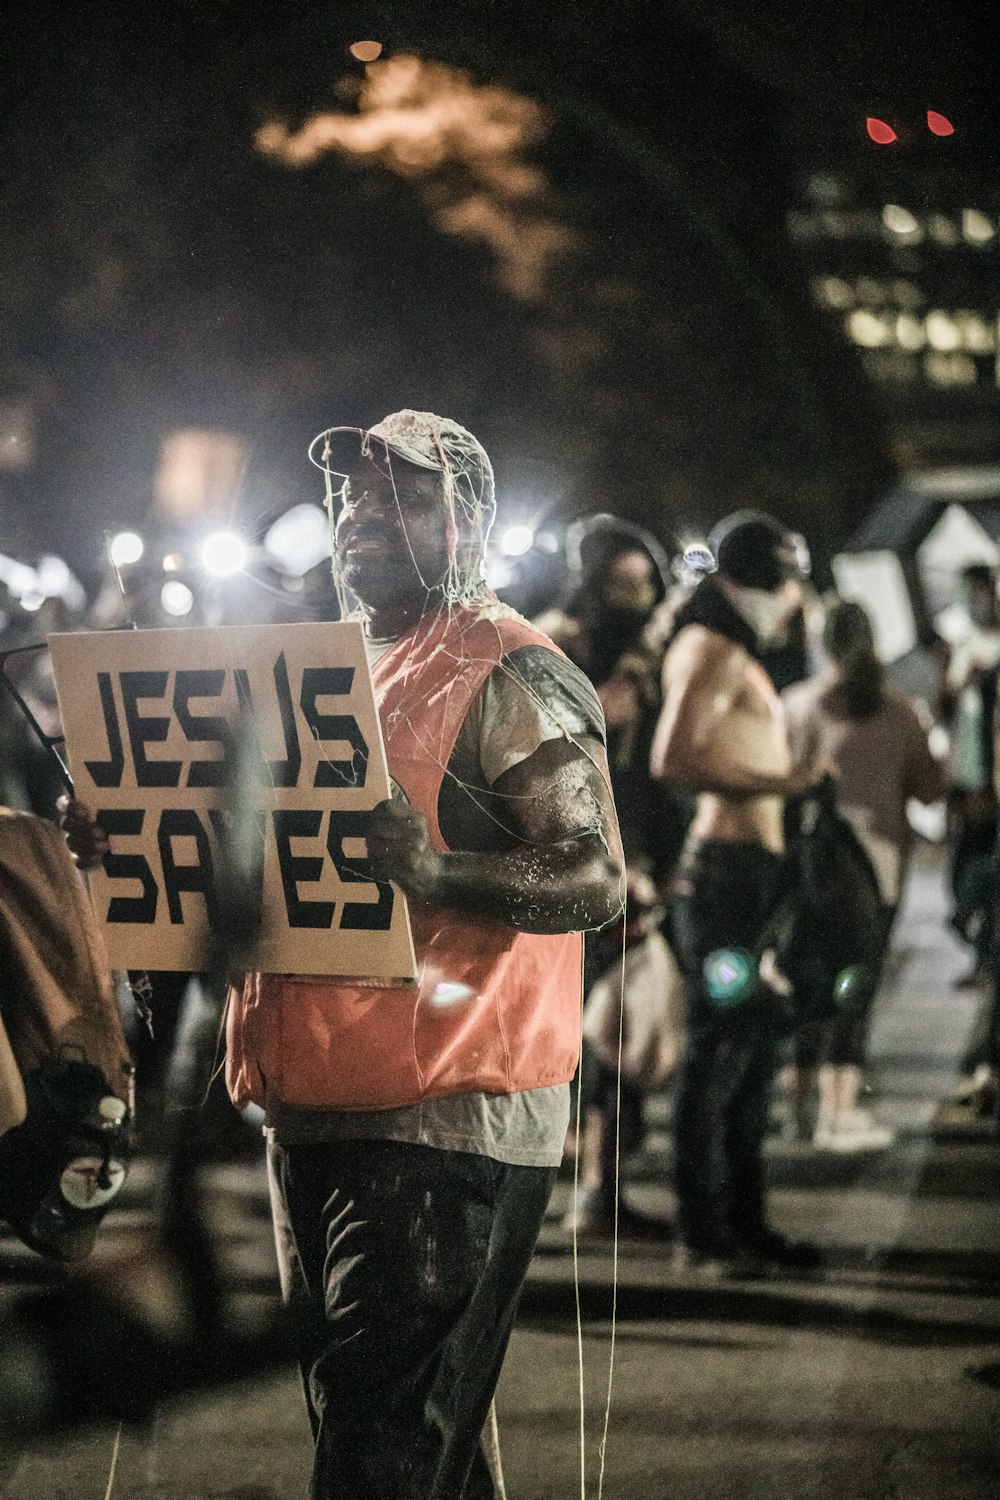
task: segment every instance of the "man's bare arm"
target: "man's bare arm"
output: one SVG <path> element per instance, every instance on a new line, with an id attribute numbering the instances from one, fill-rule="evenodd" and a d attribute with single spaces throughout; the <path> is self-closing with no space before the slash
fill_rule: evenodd
<path id="1" fill-rule="evenodd" d="M 728 726 L 745 685 L 746 652 L 715 632 L 694 625 L 682 632 L 668 652 L 664 665 L 664 700 L 651 751 L 651 775 L 696 793 L 712 793 L 726 797 L 793 796 L 816 783 L 822 771 L 812 760 L 790 772 L 775 772 L 772 747 L 763 736 L 734 735 Z"/>
<path id="2" fill-rule="evenodd" d="M 430 847 L 424 818 L 402 801 L 383 802 L 375 809 L 368 837 L 370 867 L 379 878 L 395 880 L 413 899 L 450 907 L 537 934 L 589 930 L 606 925 L 623 911 L 624 865 L 612 798 L 600 762 L 603 753 L 597 741 L 585 742 L 594 760 L 576 743 L 553 739 L 499 777 L 489 798 L 491 811 L 519 841 L 505 853 L 437 852 Z"/>

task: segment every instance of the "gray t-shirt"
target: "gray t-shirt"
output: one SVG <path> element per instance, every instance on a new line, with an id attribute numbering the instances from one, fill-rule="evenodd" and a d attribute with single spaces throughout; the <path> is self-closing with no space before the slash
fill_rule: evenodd
<path id="1" fill-rule="evenodd" d="M 479 850 L 504 847 L 505 841 L 475 795 L 549 739 L 567 737 L 604 741 L 604 725 L 600 704 L 588 680 L 571 663 L 545 648 L 528 646 L 511 653 L 493 671 L 468 712 L 452 754 L 438 806 L 440 824 L 451 847 Z M 549 1167 L 560 1164 L 569 1120 L 569 1086 L 565 1084 L 506 1095 L 468 1092 L 401 1108 L 367 1112 L 303 1111 L 269 1098 L 266 1122 L 283 1145 L 351 1139 L 385 1139 L 480 1154 L 507 1164 Z M 373 665 L 392 642 L 367 641 L 369 664 Z"/>

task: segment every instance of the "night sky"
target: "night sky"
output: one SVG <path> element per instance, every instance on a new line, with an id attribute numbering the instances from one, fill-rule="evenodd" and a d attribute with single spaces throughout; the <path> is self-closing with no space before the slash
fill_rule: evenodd
<path id="1" fill-rule="evenodd" d="M 821 555 L 845 537 L 891 473 L 885 437 L 850 353 L 832 348 L 806 298 L 805 276 L 783 234 L 795 175 L 857 151 L 865 113 L 940 108 L 959 112 L 988 172 L 994 167 L 986 70 L 996 23 L 959 29 L 947 7 L 906 7 L 906 24 L 859 4 L 823 7 L 717 4 L 589 3 L 578 6 L 506 1 L 443 6 L 199 3 L 63 8 L 23 3 L 5 7 L 0 240 L 0 402 L 27 402 L 36 419 L 32 465 L 0 474 L 0 551 L 27 557 L 54 546 L 87 577 L 99 570 L 103 528 L 146 521 L 162 436 L 182 426 L 221 428 L 247 438 L 252 452 L 240 507 L 243 520 L 319 494 L 304 451 L 316 430 L 336 422 L 368 423 L 400 405 L 432 408 L 466 423 L 493 453 L 503 516 L 564 519 L 605 508 L 644 522 L 668 544 L 741 504 L 763 505 L 810 532 Z M 373 36 L 385 46 L 381 65 L 406 57 L 466 72 L 477 109 L 485 87 L 504 90 L 503 110 L 535 120 L 520 147 L 483 161 L 460 127 L 432 166 L 334 148 L 295 168 L 257 145 L 263 125 L 290 139 L 318 111 L 345 121 L 371 110 L 364 66 L 349 55 L 349 43 Z"/>

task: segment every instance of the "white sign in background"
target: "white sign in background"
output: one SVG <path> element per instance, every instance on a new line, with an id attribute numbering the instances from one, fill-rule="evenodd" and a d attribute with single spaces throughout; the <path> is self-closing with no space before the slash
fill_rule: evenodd
<path id="1" fill-rule="evenodd" d="M 228 727 L 245 708 L 252 711 L 257 752 L 251 774 L 252 817 L 260 827 L 264 924 L 255 967 L 266 972 L 409 979 L 415 972 L 406 902 L 397 887 L 373 881 L 367 866 L 365 837 L 371 808 L 389 795 L 389 781 L 360 624 L 312 623 L 289 626 L 56 634 L 49 640 L 75 795 L 95 808 L 110 837 L 110 854 L 91 877 L 91 891 L 113 968 L 195 970 L 203 968 L 212 926 L 219 923 L 215 888 L 226 810 L 232 799 L 225 748 Z"/>

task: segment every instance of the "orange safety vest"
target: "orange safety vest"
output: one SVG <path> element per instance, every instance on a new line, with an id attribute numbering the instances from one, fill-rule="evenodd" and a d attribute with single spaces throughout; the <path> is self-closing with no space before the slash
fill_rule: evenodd
<path id="1" fill-rule="evenodd" d="M 419 977 L 410 983 L 251 974 L 231 992 L 227 1023 L 227 1086 L 236 1106 L 272 1097 L 293 1108 L 354 1111 L 386 1109 L 465 1092 L 506 1094 L 566 1082 L 573 1076 L 579 1056 L 582 988 L 582 934 L 530 935 L 503 922 L 465 916 L 459 910 L 411 902 L 409 910 Z M 433 848 L 447 851 L 437 819 L 438 793 L 460 729 L 470 707 L 496 664 L 526 644 L 558 649 L 527 622 L 495 605 L 430 614 L 385 652 L 371 670 L 390 775 L 426 820 Z"/>

